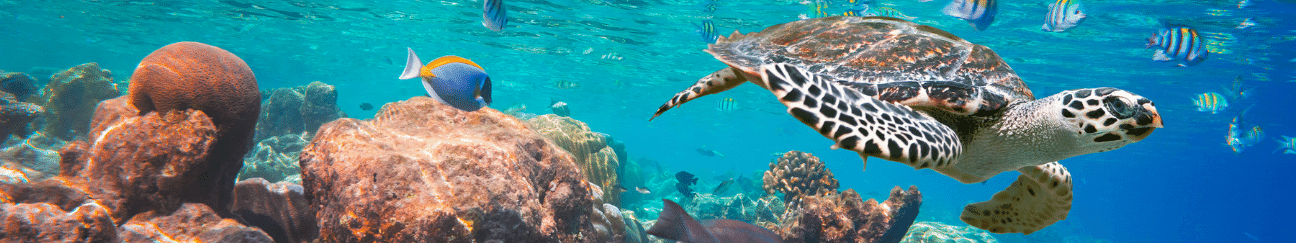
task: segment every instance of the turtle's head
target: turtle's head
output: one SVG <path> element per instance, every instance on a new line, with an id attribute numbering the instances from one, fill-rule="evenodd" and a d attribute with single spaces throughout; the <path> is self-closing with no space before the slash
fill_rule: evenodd
<path id="1" fill-rule="evenodd" d="M 1093 146 L 1101 151 L 1112 150 L 1128 144 L 1140 141 L 1150 135 L 1152 131 L 1163 126 L 1161 119 L 1154 105 L 1150 100 L 1127 91 L 1114 88 L 1104 87 L 1096 88 L 1080 89 L 1065 91 L 1055 96 L 1060 96 L 1058 109 L 1064 120 L 1075 125 L 1074 130 L 1082 140 L 1082 144 L 1097 145 Z"/>

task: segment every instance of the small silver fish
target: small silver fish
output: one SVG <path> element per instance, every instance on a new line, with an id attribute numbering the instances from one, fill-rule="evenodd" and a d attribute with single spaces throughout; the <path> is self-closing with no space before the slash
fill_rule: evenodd
<path id="1" fill-rule="evenodd" d="M 1045 18 L 1045 22 L 1041 29 L 1045 31 L 1060 32 L 1078 25 L 1081 22 L 1087 17 L 1082 4 L 1077 0 L 1056 0 L 1058 1 L 1049 5 L 1049 11 Z"/>
<path id="2" fill-rule="evenodd" d="M 978 31 L 983 31 L 992 24 L 997 13 L 997 0 L 952 0 L 942 11 L 944 14 L 961 19 L 966 21 Z"/>
<path id="3" fill-rule="evenodd" d="M 498 32 L 503 30 L 507 23 L 507 15 L 503 0 L 483 0 L 483 18 L 482 25 L 494 31 Z"/>
<path id="4" fill-rule="evenodd" d="M 635 187 L 636 191 L 642 194 L 651 194 L 651 192 L 649 189 L 642 187 Z"/>

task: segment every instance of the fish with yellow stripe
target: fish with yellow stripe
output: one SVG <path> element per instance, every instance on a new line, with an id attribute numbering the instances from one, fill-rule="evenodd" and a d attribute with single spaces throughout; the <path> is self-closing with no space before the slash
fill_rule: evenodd
<path id="1" fill-rule="evenodd" d="M 449 55 L 440 57 L 425 65 L 421 61 L 410 47 L 408 49 L 407 63 L 404 71 L 399 78 L 404 79 L 420 78 L 425 89 L 429 96 L 438 101 L 464 111 L 475 111 L 488 106 L 491 102 L 491 79 L 481 66 L 465 58 Z"/>
<path id="2" fill-rule="evenodd" d="M 718 102 L 717 110 L 724 111 L 732 111 L 738 109 L 738 106 L 734 98 L 724 98 Z"/>
<path id="3" fill-rule="evenodd" d="M 1229 105 L 1228 100 L 1224 96 L 1214 92 L 1209 92 L 1200 94 L 1193 98 L 1194 105 L 1199 112 L 1208 112 L 1212 114 L 1217 114 L 1224 111 Z"/>
<path id="4" fill-rule="evenodd" d="M 1273 152 L 1283 151 L 1283 154 L 1296 154 L 1296 137 L 1282 136 L 1281 140 L 1277 140 L 1279 148 Z"/>
<path id="5" fill-rule="evenodd" d="M 954 0 L 945 6 L 942 12 L 947 15 L 965 20 L 978 31 L 982 31 L 986 29 L 992 24 L 997 13 L 997 0 Z"/>
<path id="6" fill-rule="evenodd" d="M 1061 32 L 1078 25 L 1087 17 L 1083 5 L 1077 0 L 1058 0 L 1048 6 L 1049 11 L 1045 18 L 1045 22 L 1042 27 L 1042 31 Z"/>
<path id="7" fill-rule="evenodd" d="M 1161 62 L 1173 61 L 1177 60 L 1182 62 L 1176 65 L 1182 67 L 1197 65 L 1206 60 L 1209 54 L 1205 47 L 1206 42 L 1196 29 L 1179 25 L 1167 25 L 1167 27 L 1162 29 L 1151 37 L 1147 39 L 1148 43 L 1145 49 L 1154 47 L 1158 47 L 1152 59 Z"/>

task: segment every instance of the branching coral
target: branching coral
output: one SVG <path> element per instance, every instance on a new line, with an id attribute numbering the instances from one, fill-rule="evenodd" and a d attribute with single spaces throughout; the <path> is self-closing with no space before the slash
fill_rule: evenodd
<path id="1" fill-rule="evenodd" d="M 839 186 L 838 181 L 834 179 L 833 175 L 818 158 L 808 153 L 797 151 L 789 151 L 775 161 L 770 163 L 770 169 L 763 174 L 763 187 L 767 193 L 781 192 L 785 194 L 784 200 L 788 202 L 795 202 L 797 198 L 806 195 L 822 195 L 835 193 Z"/>

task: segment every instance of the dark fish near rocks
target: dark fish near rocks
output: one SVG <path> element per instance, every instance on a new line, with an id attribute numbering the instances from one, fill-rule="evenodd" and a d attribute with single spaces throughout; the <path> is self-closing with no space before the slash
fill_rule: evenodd
<path id="1" fill-rule="evenodd" d="M 730 179 L 720 183 L 713 191 L 714 192 L 712 193 L 717 195 L 722 193 L 728 190 L 729 188 L 735 181 L 734 179 Z"/>
<path id="2" fill-rule="evenodd" d="M 372 104 L 368 103 L 361 103 L 360 106 L 361 109 L 366 111 L 371 110 L 375 107 Z"/>
<path id="3" fill-rule="evenodd" d="M 693 174 L 683 171 L 676 173 L 677 184 L 675 185 L 678 191 L 682 194 L 687 198 L 691 199 L 694 197 L 695 193 L 689 186 L 697 183 L 697 179 Z"/>
<path id="4" fill-rule="evenodd" d="M 696 183 L 698 179 L 692 174 L 685 171 L 681 171 L 677 173 L 676 173 L 675 177 L 679 183 L 692 184 L 696 184 Z"/>
<path id="5" fill-rule="evenodd" d="M 712 219 L 699 222 L 689 215 L 679 205 L 672 201 L 663 199 L 663 210 L 660 214 L 655 225 L 645 232 L 660 238 L 682 242 L 701 243 L 705 242 L 726 243 L 733 242 L 772 243 L 783 242 L 780 236 L 770 230 L 737 220 L 721 219 Z"/>

